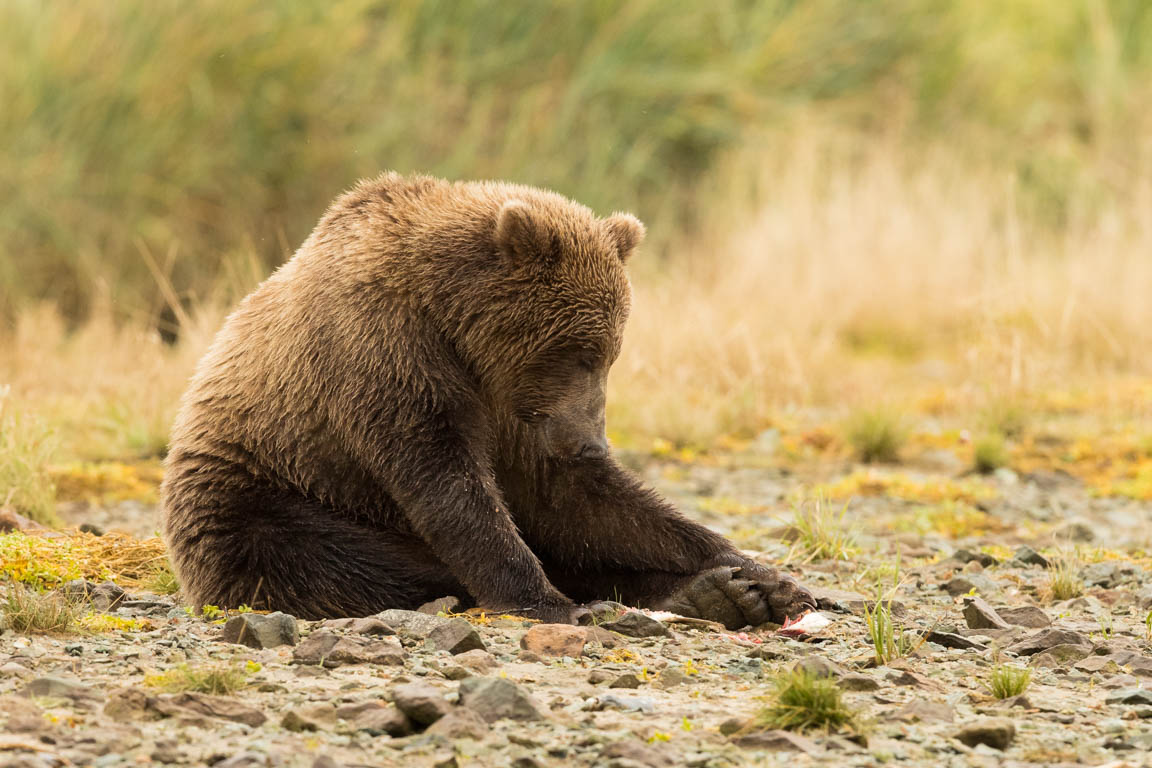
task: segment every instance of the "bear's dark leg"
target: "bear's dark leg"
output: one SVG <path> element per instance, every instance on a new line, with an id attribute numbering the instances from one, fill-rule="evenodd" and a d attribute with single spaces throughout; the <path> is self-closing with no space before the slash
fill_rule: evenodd
<path id="1" fill-rule="evenodd" d="M 197 606 L 207 604 L 232 608 L 245 604 L 257 609 L 278 610 L 306 619 L 368 616 L 390 607 L 411 609 L 440 596 L 455 595 L 467 601 L 469 595 L 423 542 L 414 536 L 360 525 L 317 503 L 287 491 L 233 481 L 208 482 L 196 472 L 173 480 L 167 489 L 165 534 L 179 581 L 189 602 Z"/>

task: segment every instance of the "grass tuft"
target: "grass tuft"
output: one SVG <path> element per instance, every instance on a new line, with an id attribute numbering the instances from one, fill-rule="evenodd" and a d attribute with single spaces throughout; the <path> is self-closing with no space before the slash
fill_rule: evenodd
<path id="1" fill-rule="evenodd" d="M 780 729 L 794 731 L 823 730 L 827 731 L 857 725 L 857 714 L 843 703 L 841 690 L 833 679 L 817 677 L 805 670 L 799 669 L 782 673 L 773 680 L 774 691 L 771 703 L 757 714 L 751 726 L 758 729 Z"/>
<path id="2" fill-rule="evenodd" d="M 996 432 L 990 432 L 977 439 L 974 444 L 974 453 L 973 464 L 976 471 L 986 475 L 1000 468 L 1008 465 L 1010 457 L 1003 434 Z"/>
<path id="3" fill-rule="evenodd" d="M 873 645 L 875 660 L 878 665 L 887 664 L 896 659 L 905 656 L 913 650 L 913 643 L 903 632 L 894 619 L 892 614 L 891 599 L 885 601 L 882 594 L 878 588 L 878 596 L 875 606 L 871 608 L 865 605 L 865 618 L 869 639 Z"/>
<path id="4" fill-rule="evenodd" d="M 1003 664 L 997 664 L 992 669 L 988 679 L 984 684 L 995 698 L 1002 700 L 1023 694 L 1029 686 L 1032 678 L 1032 673 L 1030 669 Z"/>
<path id="5" fill-rule="evenodd" d="M 50 433 L 36 421 L 14 410 L 8 402 L 8 388 L 4 387 L 0 389 L 0 507 L 11 507 L 14 511 L 39 523 L 52 526 L 60 524 L 55 509 L 55 487 L 46 467 L 51 451 Z"/>
<path id="6" fill-rule="evenodd" d="M 797 536 L 797 544 L 804 552 L 808 560 L 848 560 L 857 550 L 854 534 L 846 520 L 847 502 L 837 511 L 830 506 L 824 498 L 818 497 L 812 500 L 800 503 L 794 506 L 792 524 Z"/>
<path id="7" fill-rule="evenodd" d="M 1078 553 L 1065 551 L 1058 554 L 1050 559 L 1051 564 L 1048 570 L 1048 578 L 1044 590 L 1051 601 L 1062 601 L 1081 596 L 1084 592 L 1084 584 L 1080 574 L 1080 558 Z"/>
<path id="8" fill-rule="evenodd" d="M 882 407 L 858 410 L 850 416 L 845 427 L 847 441 L 852 447 L 858 459 L 866 463 L 895 463 L 899 461 L 900 451 L 907 439 L 907 431 L 902 414 L 892 409 Z"/>
<path id="9" fill-rule="evenodd" d="M 197 666 L 182 664 L 159 674 L 146 677 L 144 683 L 152 687 L 170 693 L 187 692 L 196 692 L 217 695 L 223 695 L 235 692 L 247 686 L 251 675 L 260 670 L 260 666 L 252 661 L 245 664 L 228 664 L 220 663 Z"/>
<path id="10" fill-rule="evenodd" d="M 63 634 L 76 630 L 79 618 L 86 609 L 56 593 L 39 591 L 16 584 L 9 584 L 3 604 L 3 619 L 6 627 L 20 634 Z"/>

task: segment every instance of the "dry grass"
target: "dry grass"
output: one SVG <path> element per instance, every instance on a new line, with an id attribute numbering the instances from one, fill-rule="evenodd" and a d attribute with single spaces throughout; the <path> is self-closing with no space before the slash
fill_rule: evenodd
<path id="1" fill-rule="evenodd" d="M 846 518 L 848 505 L 846 501 L 837 511 L 822 496 L 794 505 L 792 525 L 796 533 L 796 546 L 807 560 L 849 560 L 857 551 L 855 535 L 850 522 Z"/>
<path id="2" fill-rule="evenodd" d="M 163 543 L 159 538 L 138 540 L 124 534 L 110 533 L 101 536 L 73 531 L 68 533 L 56 532 L 9 533 L 0 535 L 0 577 L 39 588 L 50 587 L 78 578 L 96 581 L 114 580 L 125 589 L 147 589 L 161 579 L 168 566 Z"/>
<path id="3" fill-rule="evenodd" d="M 20 634 L 63 634 L 77 629 L 77 622 L 85 609 L 80 605 L 58 594 L 25 587 L 19 584 L 9 584 L 2 604 L 3 612 L 3 622 L 6 627 Z"/>
<path id="4" fill-rule="evenodd" d="M 1081 575 L 1082 560 L 1078 552 L 1072 551 L 1063 551 L 1051 558 L 1044 590 L 1045 595 L 1052 601 L 1062 601 L 1081 596 L 1084 592 L 1084 581 Z"/>
<path id="5" fill-rule="evenodd" d="M 801 731 L 818 730 L 831 731 L 845 727 L 854 728 L 858 726 L 856 713 L 843 702 L 843 693 L 834 679 L 817 677 L 803 669 L 780 673 L 772 682 L 775 689 L 771 703 L 757 714 L 752 724 L 753 728 Z"/>
<path id="6" fill-rule="evenodd" d="M 988 679 L 984 684 L 995 698 L 1002 700 L 1023 694 L 1029 687 L 1032 677 L 1031 669 L 1002 664 L 997 664 L 992 669 Z"/>
<path id="7" fill-rule="evenodd" d="M 683 266 L 636 276 L 634 311 L 624 353 L 613 374 L 610 423 L 619 434 L 659 435 L 674 442 L 703 444 L 724 433 L 756 434 L 796 404 L 853 409 L 894 400 L 906 402 L 943 387 L 973 400 L 987 391 L 1006 406 L 990 416 L 1005 435 L 1022 431 L 1024 415 L 1010 406 L 1018 396 L 1059 382 L 1062 388 L 1080 383 L 1107 389 L 1119 374 L 1148 375 L 1152 330 L 1152 305 L 1145 297 L 1152 280 L 1152 173 L 1140 173 L 1114 196 L 1083 187 L 1071 192 L 1073 214 L 1062 228 L 1054 228 L 1018 204 L 1018 185 L 996 168 L 966 161 L 962 153 L 915 153 L 882 141 L 838 152 L 837 141 L 814 130 L 776 148 L 757 196 L 762 201 L 757 215 L 716 228 L 687 254 Z M 737 198 L 723 201 L 739 211 Z"/>
<path id="8" fill-rule="evenodd" d="M 1010 455 L 1003 436 L 998 433 L 989 433 L 978 438 L 973 445 L 973 468 L 980 473 L 985 474 L 993 472 L 997 469 L 1007 466 L 1010 460 Z"/>
<path id="9" fill-rule="evenodd" d="M 260 669 L 259 665 L 252 662 L 245 664 L 234 664 L 222 662 L 195 666 L 184 663 L 162 673 L 145 677 L 145 683 L 150 686 L 171 693 L 190 691 L 218 695 L 225 695 L 233 693 L 247 686 L 251 675 Z"/>

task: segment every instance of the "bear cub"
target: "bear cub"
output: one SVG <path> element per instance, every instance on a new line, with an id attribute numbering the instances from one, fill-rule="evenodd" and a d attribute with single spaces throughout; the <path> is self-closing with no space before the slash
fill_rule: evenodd
<path id="1" fill-rule="evenodd" d="M 791 577 L 749 560 L 720 535 L 686 518 L 615 462 L 604 434 L 607 372 L 619 353 L 631 297 L 624 265 L 644 236 L 643 224 L 627 213 L 598 219 L 589 209 L 552 192 L 504 183 L 464 183 L 390 173 L 360 184 L 334 202 L 296 254 L 233 311 L 193 376 L 174 426 L 162 490 L 163 530 L 180 583 L 192 604 L 279 610 L 307 619 L 370 615 L 388 608 L 410 608 L 451 593 L 474 605 L 551 622 L 575 622 L 589 614 L 584 604 L 607 599 L 718 621 L 731 628 L 794 617 L 816 606 L 813 597 Z"/>

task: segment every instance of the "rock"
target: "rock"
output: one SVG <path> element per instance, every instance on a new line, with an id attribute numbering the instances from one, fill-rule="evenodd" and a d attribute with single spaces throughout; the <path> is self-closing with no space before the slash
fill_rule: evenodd
<path id="1" fill-rule="evenodd" d="M 78 579 L 65 583 L 58 591 L 62 596 L 70 600 L 80 602 L 86 601 L 91 603 L 96 610 L 103 611 L 110 611 L 126 598 L 126 592 L 120 587 L 111 581 L 98 584 L 82 579 Z"/>
<path id="2" fill-rule="evenodd" d="M 885 675 L 885 679 L 891 683 L 898 686 L 907 686 L 931 689 L 937 689 L 941 686 L 926 677 L 906 668 L 895 667 Z"/>
<path id="3" fill-rule="evenodd" d="M 427 729 L 426 733 L 432 735 L 438 735 L 451 740 L 466 738 L 478 740 L 483 739 L 490 729 L 486 721 L 475 711 L 465 708 L 458 708 L 451 710 Z"/>
<path id="4" fill-rule="evenodd" d="M 923 637 L 928 641 L 947 648 L 966 650 L 985 650 L 986 646 L 974 640 L 955 633 L 933 630 L 926 633 Z"/>
<path id="5" fill-rule="evenodd" d="M 869 597 L 856 592 L 834 589 L 810 584 L 806 585 L 817 601 L 819 609 L 823 610 L 860 615 L 864 615 L 865 609 L 874 610 L 878 599 L 874 597 Z M 899 600 L 885 601 L 884 605 L 890 607 L 892 615 L 899 617 L 907 614 L 905 606 Z"/>
<path id="6" fill-rule="evenodd" d="M 405 653 L 397 637 L 385 637 L 377 639 L 371 639 L 360 637 L 343 637 L 324 630 L 319 630 L 314 632 L 298 645 L 293 652 L 293 662 L 303 664 L 314 664 L 332 668 L 345 664 L 368 663 L 395 665 L 403 665 Z"/>
<path id="7" fill-rule="evenodd" d="M 63 699 L 68 699 L 79 702 L 92 702 L 102 698 L 100 692 L 78 681 L 64 678 L 50 677 L 40 677 L 30 681 L 20 690 L 20 695 L 27 697 Z"/>
<path id="8" fill-rule="evenodd" d="M 360 618 L 346 618 L 326 620 L 319 625 L 321 629 L 341 629 L 356 634 L 371 636 L 388 636 L 395 635 L 396 631 L 390 626 L 375 617 L 362 617 Z"/>
<path id="9" fill-rule="evenodd" d="M 838 678 L 846 674 L 845 670 L 834 662 L 821 656 L 814 655 L 801 658 L 792 665 L 793 671 L 802 671 L 815 678 Z"/>
<path id="10" fill-rule="evenodd" d="M 641 685 L 641 680 L 634 674 L 630 673 L 626 673 L 615 678 L 608 686 L 611 689 L 638 689 Z"/>
<path id="11" fill-rule="evenodd" d="M 296 645 L 299 639 L 296 618 L 280 612 L 275 612 L 267 615 L 247 613 L 234 616 L 225 623 L 221 637 L 224 642 L 239 644 L 258 649 L 271 648 L 283 645 Z"/>
<path id="12" fill-rule="evenodd" d="M 270 762 L 267 755 L 259 752 L 241 752 L 241 753 L 220 761 L 213 764 L 213 768 L 268 768 Z"/>
<path id="13" fill-rule="evenodd" d="M 158 696 L 158 707 L 167 714 L 173 714 L 171 707 L 183 709 L 211 717 L 237 722 L 254 727 L 261 725 L 268 719 L 263 712 L 231 698 L 190 692 Z"/>
<path id="14" fill-rule="evenodd" d="M 289 731 L 298 732 L 309 732 L 321 730 L 334 725 L 336 717 L 335 710 L 330 704 L 314 704 L 289 709 L 282 715 L 281 726 Z"/>
<path id="15" fill-rule="evenodd" d="M 943 589 L 954 597 L 972 593 L 984 595 L 994 594 L 1000 590 L 999 586 L 990 578 L 980 573 L 970 573 L 956 576 L 943 585 Z"/>
<path id="16" fill-rule="evenodd" d="M 1091 647 L 1087 646 L 1071 644 L 1059 644 L 1031 656 L 1030 665 L 1045 668 L 1060 668 L 1068 666 L 1088 656 L 1091 652 Z"/>
<path id="17" fill-rule="evenodd" d="M 479 673 L 483 673 L 500 666 L 499 661 L 488 652 L 484 650 L 472 650 L 454 656 L 453 662 L 461 667 L 472 672 Z"/>
<path id="18" fill-rule="evenodd" d="M 429 684 L 420 682 L 397 685 L 393 692 L 393 701 L 397 708 L 416 724 L 424 726 L 430 725 L 438 720 L 450 711 L 451 705 L 446 701 L 442 692 Z"/>
<path id="19" fill-rule="evenodd" d="M 529 629 L 520 639 L 521 648 L 542 656 L 579 658 L 582 654 L 587 640 L 587 628 L 561 624 L 537 624 Z"/>
<path id="20" fill-rule="evenodd" d="M 1010 625 L 1031 628 L 1043 628 L 1051 625 L 1051 620 L 1043 610 L 1036 606 L 1027 605 L 1023 606 L 997 608 L 998 616 Z"/>
<path id="21" fill-rule="evenodd" d="M 733 738 L 733 743 L 741 747 L 760 750 L 800 752 L 808 754 L 815 754 L 821 751 L 816 743 L 804 736 L 784 730 L 769 730 L 742 734 Z"/>
<path id="22" fill-rule="evenodd" d="M 1132 688 L 1118 691 L 1107 696 L 1106 703 L 1110 704 L 1135 705 L 1152 707 L 1152 690 L 1144 688 Z"/>
<path id="23" fill-rule="evenodd" d="M 598 626 L 585 626 L 580 628 L 584 632 L 586 643 L 598 644 L 604 648 L 612 649 L 623 646 L 626 641 L 622 636 Z"/>
<path id="24" fill-rule="evenodd" d="M 965 564 L 972 562 L 976 562 L 985 568 L 999 564 L 1000 560 L 989 554 L 983 553 L 962 548 L 953 552 L 952 559 Z"/>
<path id="25" fill-rule="evenodd" d="M 126 687 L 111 691 L 103 710 L 104 715 L 111 719 L 120 722 L 135 720 L 157 720 L 167 716 L 162 712 L 158 710 L 156 697 L 144 690 L 134 687 Z"/>
<path id="26" fill-rule="evenodd" d="M 923 699 L 913 699 L 890 716 L 894 719 L 909 722 L 952 722 L 954 715 L 952 707 L 945 702 L 934 701 Z"/>
<path id="27" fill-rule="evenodd" d="M 1120 651 L 1101 656 L 1095 655 L 1086 657 L 1074 665 L 1076 669 L 1089 673 L 1104 672 L 1118 673 L 1122 668 L 1142 677 L 1152 677 L 1152 658 L 1127 651 Z"/>
<path id="28" fill-rule="evenodd" d="M 14 733 L 19 732 L 35 732 L 43 729 L 50 724 L 45 718 L 43 710 L 33 702 L 23 697 L 7 695 L 9 696 L 0 696 L 0 712 L 5 718 L 0 724 L 0 732 Z"/>
<path id="29" fill-rule="evenodd" d="M 365 731 L 373 735 L 386 734 L 395 737 L 405 736 L 411 733 L 413 729 L 411 722 L 405 714 L 395 706 L 379 701 L 372 701 L 338 707 L 335 713 L 337 718 L 348 721 L 355 730 Z"/>
<path id="30" fill-rule="evenodd" d="M 543 709 L 530 694 L 513 682 L 504 678 L 471 677 L 462 681 L 459 688 L 460 704 L 476 712 L 488 723 L 503 719 L 524 721 L 541 720 L 548 717 Z"/>
<path id="31" fill-rule="evenodd" d="M 628 611 L 615 621 L 602 624 L 602 628 L 632 637 L 644 638 L 649 637 L 670 637 L 671 633 L 665 624 L 637 611 Z"/>
<path id="32" fill-rule="evenodd" d="M 596 625 L 601 625 L 606 622 L 615 621 L 625 613 L 629 611 L 628 607 L 618 602 L 607 600 L 591 603 L 585 606 L 590 612 L 589 619 Z"/>
<path id="33" fill-rule="evenodd" d="M 618 674 L 610 670 L 599 668 L 595 668 L 590 671 L 587 679 L 590 684 L 597 685 L 615 679 Z"/>
<path id="34" fill-rule="evenodd" d="M 1077 519 L 1073 519 L 1065 522 L 1060 525 L 1053 531 L 1052 535 L 1054 539 L 1082 543 L 1092 542 L 1096 537 L 1094 525 L 1088 521 Z"/>
<path id="35" fill-rule="evenodd" d="M 591 711 L 616 710 L 624 712 L 643 712 L 648 713 L 656 711 L 653 699 L 646 697 L 635 697 L 623 696 L 612 693 L 607 693 L 591 701 L 588 707 Z"/>
<path id="36" fill-rule="evenodd" d="M 1083 568 L 1080 577 L 1091 586 L 1097 586 L 1107 588 L 1114 586 L 1118 582 L 1120 575 L 1120 569 L 1116 562 L 1104 561 L 1091 564 Z"/>
<path id="37" fill-rule="evenodd" d="M 1002 751 L 1008 748 L 1015 738 L 1015 727 L 1012 721 L 1004 718 L 987 718 L 965 726 L 954 736 L 957 740 L 970 747 L 975 747 L 982 744 Z"/>
<path id="38" fill-rule="evenodd" d="M 604 747 L 600 753 L 597 765 L 636 766 L 645 766 L 649 768 L 664 768 L 670 764 L 668 758 L 653 747 L 636 740 L 626 740 L 615 742 Z"/>
<path id="39" fill-rule="evenodd" d="M 1010 625 L 986 601 L 978 597 L 965 598 L 963 613 L 967 624 L 970 629 L 1008 629 Z"/>
<path id="40" fill-rule="evenodd" d="M 462 604 L 461 600 L 454 596 L 446 596 L 421 605 L 416 612 L 435 616 L 442 613 L 446 615 L 456 613 Z"/>
<path id="41" fill-rule="evenodd" d="M 839 678 L 837 685 L 843 690 L 859 692 L 874 691 L 880 689 L 880 685 L 873 677 L 859 673 L 850 673 Z"/>
<path id="42" fill-rule="evenodd" d="M 1024 566 L 1038 566 L 1042 568 L 1050 568 L 1050 561 L 1031 547 L 1025 545 L 1018 548 L 1014 554 L 1013 561 Z"/>
<path id="43" fill-rule="evenodd" d="M 453 655 L 475 650 L 485 650 L 486 646 L 475 628 L 466 620 L 462 618 L 454 618 L 432 629 L 427 636 L 427 642 L 429 646 L 437 650 L 447 651 Z"/>
<path id="44" fill-rule="evenodd" d="M 654 685 L 658 688 L 664 690 L 690 682 L 691 678 L 684 671 L 679 668 L 671 666 L 661 671 Z"/>
<path id="45" fill-rule="evenodd" d="M 1066 645 L 1085 646 L 1090 653 L 1092 645 L 1088 638 L 1081 634 L 1071 630 L 1056 628 L 1049 628 L 1029 636 L 1010 646 L 1006 650 L 1020 656 L 1030 656 L 1060 645 Z"/>
<path id="46" fill-rule="evenodd" d="M 398 633 L 407 635 L 421 640 L 426 639 L 433 629 L 450 621 L 448 618 L 412 611 L 397 609 L 389 609 L 378 614 L 374 617 L 391 627 Z"/>

